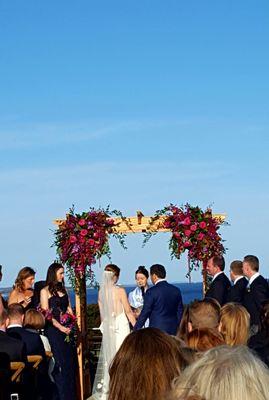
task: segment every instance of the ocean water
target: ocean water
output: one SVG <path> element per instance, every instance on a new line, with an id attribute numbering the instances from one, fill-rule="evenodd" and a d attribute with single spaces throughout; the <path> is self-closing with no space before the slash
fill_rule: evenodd
<path id="1" fill-rule="evenodd" d="M 200 282 L 198 283 L 172 283 L 176 286 L 181 290 L 183 301 L 184 304 L 188 304 L 192 301 L 196 299 L 202 299 L 202 283 Z M 87 302 L 88 304 L 92 304 L 97 303 L 98 294 L 98 290 L 97 289 L 87 288 Z M 74 305 L 75 301 L 75 294 L 73 290 L 70 290 L 69 294 L 72 305 Z M 127 292 L 127 295 L 130 291 L 134 290 L 135 286 L 127 285 L 125 286 L 124 286 Z"/>

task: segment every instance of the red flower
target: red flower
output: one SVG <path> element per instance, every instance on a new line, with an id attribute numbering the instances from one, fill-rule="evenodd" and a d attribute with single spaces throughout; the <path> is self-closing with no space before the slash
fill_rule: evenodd
<path id="1" fill-rule="evenodd" d="M 205 221 L 201 221 L 199 225 L 199 226 L 201 229 L 205 229 L 206 227 L 206 222 Z"/>
<path id="2" fill-rule="evenodd" d="M 85 219 L 80 219 L 78 223 L 80 226 L 84 226 L 86 222 Z"/>
<path id="3" fill-rule="evenodd" d="M 194 232 L 197 230 L 197 225 L 196 224 L 192 224 L 190 227 L 190 229 L 193 233 Z"/>
<path id="4" fill-rule="evenodd" d="M 69 241 L 70 239 L 70 243 L 74 243 L 78 240 L 77 239 L 75 235 L 71 235 Z"/>
<path id="5" fill-rule="evenodd" d="M 95 242 L 93 239 L 89 239 L 88 242 L 88 243 L 90 246 L 94 246 Z"/>
<path id="6" fill-rule="evenodd" d="M 191 247 L 191 242 L 190 241 L 186 241 L 184 244 L 185 249 L 186 248 Z"/>
<path id="7" fill-rule="evenodd" d="M 81 236 L 86 236 L 88 233 L 87 229 L 82 229 L 80 233 Z"/>
<path id="8" fill-rule="evenodd" d="M 192 233 L 192 231 L 187 229 L 186 231 L 185 229 L 185 234 L 188 238 Z"/>
<path id="9" fill-rule="evenodd" d="M 190 225 L 191 221 L 189 217 L 187 217 L 183 220 L 182 224 L 185 225 Z"/>
<path id="10" fill-rule="evenodd" d="M 200 232 L 197 237 L 198 240 L 203 240 L 203 239 L 205 235 L 204 233 Z"/>

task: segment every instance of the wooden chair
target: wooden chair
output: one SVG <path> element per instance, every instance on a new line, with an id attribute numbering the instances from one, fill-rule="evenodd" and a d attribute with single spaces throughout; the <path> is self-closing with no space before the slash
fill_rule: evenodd
<path id="1" fill-rule="evenodd" d="M 28 357 L 27 355 L 27 360 L 30 365 L 31 363 L 31 367 L 35 370 L 37 370 L 39 365 L 42 361 L 42 359 L 43 359 L 41 355 L 29 355 Z"/>
<path id="2" fill-rule="evenodd" d="M 12 362 L 11 361 L 10 366 L 12 372 L 11 381 L 14 382 L 20 382 L 21 374 L 22 372 L 25 367 L 25 363 L 21 362 Z"/>

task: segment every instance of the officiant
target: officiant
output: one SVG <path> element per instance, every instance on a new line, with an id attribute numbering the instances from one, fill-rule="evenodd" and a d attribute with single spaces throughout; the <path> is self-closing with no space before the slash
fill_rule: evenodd
<path id="1" fill-rule="evenodd" d="M 143 307 L 144 301 L 144 296 L 149 287 L 148 283 L 149 273 L 145 267 L 146 266 L 139 266 L 135 273 L 135 278 L 137 286 L 134 290 L 129 293 L 128 298 L 129 302 L 134 313 L 136 318 L 139 316 Z M 145 326 L 146 328 L 148 325 L 148 321 L 146 321 Z"/>

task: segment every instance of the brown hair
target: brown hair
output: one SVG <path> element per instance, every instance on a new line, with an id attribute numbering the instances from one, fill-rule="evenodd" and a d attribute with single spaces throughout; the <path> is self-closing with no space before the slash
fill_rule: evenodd
<path id="1" fill-rule="evenodd" d="M 24 327 L 26 328 L 30 328 L 38 330 L 43 329 L 45 325 L 45 319 L 43 315 L 38 311 L 34 309 L 30 309 L 25 312 L 24 323 Z"/>
<path id="2" fill-rule="evenodd" d="M 15 281 L 14 287 L 13 288 L 18 290 L 20 291 L 22 291 L 26 288 L 24 288 L 24 283 L 23 281 L 28 278 L 35 275 L 36 272 L 30 267 L 23 267 L 19 272 Z"/>
<path id="3" fill-rule="evenodd" d="M 234 260 L 230 265 L 230 270 L 236 275 L 243 275 L 243 265 L 242 261 L 238 260 Z"/>
<path id="4" fill-rule="evenodd" d="M 217 255 L 211 258 L 214 265 L 214 266 L 218 266 L 221 271 L 224 271 L 225 267 L 225 260 L 223 256 Z"/>
<path id="5" fill-rule="evenodd" d="M 184 310 L 180 323 L 177 333 L 176 337 L 182 340 L 185 341 L 187 333 L 188 333 L 188 323 L 190 319 L 189 316 L 189 305 L 184 306 Z"/>
<path id="6" fill-rule="evenodd" d="M 58 296 L 58 292 L 65 294 L 67 293 L 65 288 L 64 281 L 62 282 L 58 282 L 57 279 L 57 271 L 60 269 L 64 269 L 63 265 L 62 264 L 57 262 L 53 262 L 49 267 L 47 272 L 46 283 L 48 287 L 49 292 L 53 295 Z"/>
<path id="7" fill-rule="evenodd" d="M 220 329 L 224 337 L 226 344 L 233 346 L 238 345 L 244 345 L 247 343 L 249 335 L 250 317 L 247 311 L 242 305 L 234 303 L 228 303 L 223 306 L 221 310 Z"/>
<path id="8" fill-rule="evenodd" d="M 120 269 L 117 265 L 113 264 L 109 264 L 105 267 L 105 271 L 109 271 L 114 273 L 114 275 L 118 278 L 120 274 Z"/>
<path id="9" fill-rule="evenodd" d="M 224 339 L 221 333 L 220 333 L 215 329 L 211 329 L 203 328 L 201 329 L 194 329 L 193 331 L 189 332 L 187 336 L 186 341 L 187 346 L 197 351 L 204 351 L 209 350 L 209 349 L 220 345 L 224 345 L 225 343 Z"/>
<path id="10" fill-rule="evenodd" d="M 8 317 L 9 318 L 15 318 L 22 317 L 24 314 L 24 309 L 22 305 L 18 303 L 13 303 L 9 305 L 7 309 Z"/>
<path id="11" fill-rule="evenodd" d="M 244 262 L 248 263 L 252 271 L 254 271 L 258 272 L 259 270 L 259 261 L 258 257 L 257 257 L 253 255 L 247 255 L 246 257 L 245 255 L 243 262 Z"/>
<path id="12" fill-rule="evenodd" d="M 177 340 L 156 328 L 146 328 L 140 330 L 134 331 L 126 337 L 116 355 L 109 370 L 110 378 L 109 395 L 108 400 L 146 400 L 155 400 L 163 397 L 166 391 L 170 389 L 172 381 L 187 365 L 187 361 L 183 356 Z M 128 377 L 128 384 L 126 384 L 126 377 Z"/>
<path id="13" fill-rule="evenodd" d="M 7 316 L 7 312 L 4 308 L 0 314 L 0 326 L 4 325 L 5 321 L 6 322 L 8 315 Z"/>
<path id="14" fill-rule="evenodd" d="M 213 299 L 206 298 L 206 299 L 198 301 L 194 301 L 189 308 L 189 321 L 192 325 L 193 329 L 200 328 L 208 328 L 212 329 L 216 328 L 219 324 L 220 318 L 220 307 L 217 301 Z"/>

